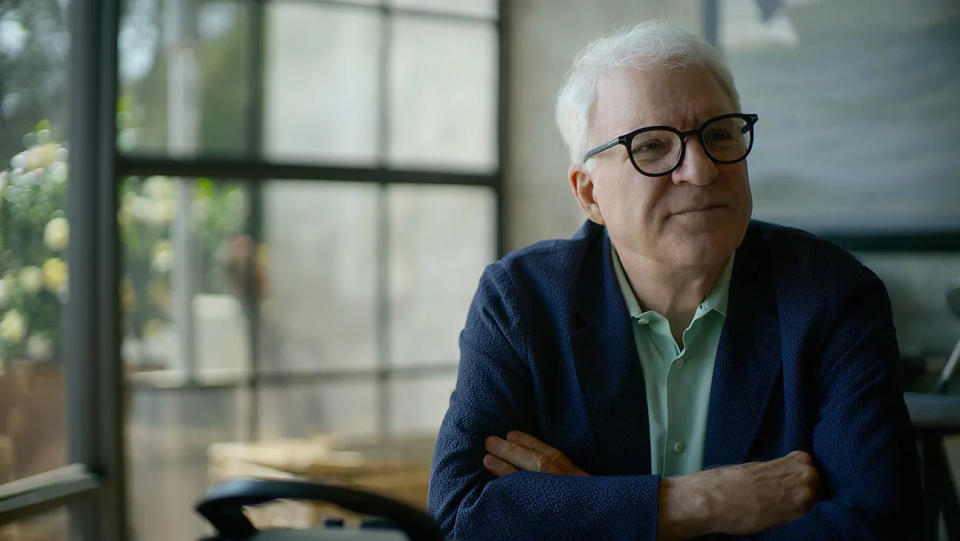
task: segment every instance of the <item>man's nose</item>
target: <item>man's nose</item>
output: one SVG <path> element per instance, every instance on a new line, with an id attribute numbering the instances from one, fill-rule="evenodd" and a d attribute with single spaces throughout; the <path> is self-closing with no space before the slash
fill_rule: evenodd
<path id="1" fill-rule="evenodd" d="M 678 168 L 671 175 L 673 183 L 685 182 L 703 186 L 711 184 L 717 177 L 719 173 L 717 166 L 706 153 L 699 139 L 692 135 L 684 139 L 685 150 L 682 162 Z"/>

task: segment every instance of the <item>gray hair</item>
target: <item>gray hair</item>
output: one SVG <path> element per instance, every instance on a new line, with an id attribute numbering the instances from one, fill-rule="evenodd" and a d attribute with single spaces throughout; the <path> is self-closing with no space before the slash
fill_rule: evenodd
<path id="1" fill-rule="evenodd" d="M 555 115 L 558 128 L 570 153 L 571 163 L 579 163 L 586 151 L 589 116 L 597 95 L 597 78 L 603 71 L 611 69 L 643 68 L 661 65 L 680 68 L 688 64 L 696 64 L 706 67 L 716 78 L 721 87 L 728 93 L 739 110 L 739 95 L 735 87 L 732 75 L 716 50 L 699 37 L 672 23 L 658 20 L 651 20 L 639 24 L 627 31 L 599 38 L 593 41 L 577 54 L 558 93 Z"/>

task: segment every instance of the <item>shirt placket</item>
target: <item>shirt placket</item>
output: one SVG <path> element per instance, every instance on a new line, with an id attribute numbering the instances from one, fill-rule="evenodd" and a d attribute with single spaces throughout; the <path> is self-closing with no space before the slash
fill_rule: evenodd
<path id="1" fill-rule="evenodd" d="M 662 453 L 664 475 L 674 475 L 683 470 L 682 465 L 687 453 L 691 427 L 690 408 L 681 406 L 677 401 L 691 398 L 679 396 L 679 389 L 689 388 L 684 384 L 683 376 L 686 366 L 686 358 L 690 356 L 691 346 L 699 331 L 699 319 L 705 312 L 705 307 L 701 305 L 688 328 L 683 333 L 683 349 L 681 350 L 671 336 L 669 340 L 673 347 L 674 356 L 666 357 L 670 359 L 666 367 L 666 383 L 664 387 L 665 399 L 665 435 Z"/>

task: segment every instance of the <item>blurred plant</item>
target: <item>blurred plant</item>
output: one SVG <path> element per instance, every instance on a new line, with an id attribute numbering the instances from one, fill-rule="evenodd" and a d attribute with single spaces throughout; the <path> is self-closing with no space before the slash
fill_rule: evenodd
<path id="1" fill-rule="evenodd" d="M 25 148 L 10 160 L 10 167 L 0 172 L 0 359 L 52 360 L 59 359 L 61 308 L 68 298 L 68 266 L 65 258 L 69 242 L 69 223 L 65 214 L 68 176 L 66 147 L 52 139 L 47 122 L 42 122 L 24 138 Z M 160 176 L 127 178 L 120 188 L 118 218 L 124 256 L 120 296 L 127 336 L 139 342 L 163 335 L 171 320 L 171 278 L 175 257 L 170 228 L 175 217 L 176 181 Z M 247 199 L 242 187 L 200 179 L 193 181 L 194 195 L 191 210 L 197 291 L 239 295 L 245 302 L 250 269 L 255 269 L 254 290 L 258 293 L 263 283 L 264 252 L 243 233 L 247 218 Z"/>
<path id="2" fill-rule="evenodd" d="M 150 345 L 170 335 L 172 301 L 171 278 L 177 255 L 171 236 L 173 220 L 178 219 L 175 201 L 179 183 L 166 177 L 154 176 L 148 178 L 130 177 L 124 181 L 121 188 L 118 218 L 124 255 L 120 294 L 125 323 L 124 355 L 127 359 L 143 368 L 164 366 L 166 353 Z M 249 243 L 249 237 L 243 233 L 247 218 L 247 200 L 242 186 L 217 183 L 203 177 L 192 182 L 193 198 L 190 209 L 194 260 L 191 267 L 196 274 L 194 282 L 197 291 L 206 293 L 237 294 L 243 298 L 238 278 L 238 269 L 246 269 L 250 266 L 249 254 L 237 247 Z"/>
<path id="3" fill-rule="evenodd" d="M 66 252 L 69 240 L 69 225 L 65 216 L 68 167 L 66 147 L 52 139 L 48 121 L 42 121 L 24 139 L 24 150 L 10 159 L 10 167 L 0 172 L 0 359 L 24 359 L 36 361 L 49 361 L 59 358 L 60 311 L 68 296 L 68 270 Z"/>

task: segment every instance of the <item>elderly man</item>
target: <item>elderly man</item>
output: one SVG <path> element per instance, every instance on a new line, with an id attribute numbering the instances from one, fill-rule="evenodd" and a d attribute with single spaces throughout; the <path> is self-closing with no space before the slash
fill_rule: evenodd
<path id="1" fill-rule="evenodd" d="M 897 374 L 898 351 L 888 298 L 880 279 L 845 252 L 804 232 L 750 220 L 752 205 L 745 158 L 751 150 L 757 115 L 742 113 L 732 77 L 714 50 L 695 36 L 667 23 L 649 22 L 620 35 L 594 41 L 578 56 L 558 97 L 557 121 L 571 153 L 570 187 L 588 221 L 572 239 L 541 242 L 511 254 L 485 269 L 460 339 L 461 359 L 457 383 L 436 444 L 428 508 L 446 533 L 456 538 L 537 538 L 672 539 L 715 533 L 777 539 L 872 539 L 909 537 L 920 499 L 918 460 Z"/>

